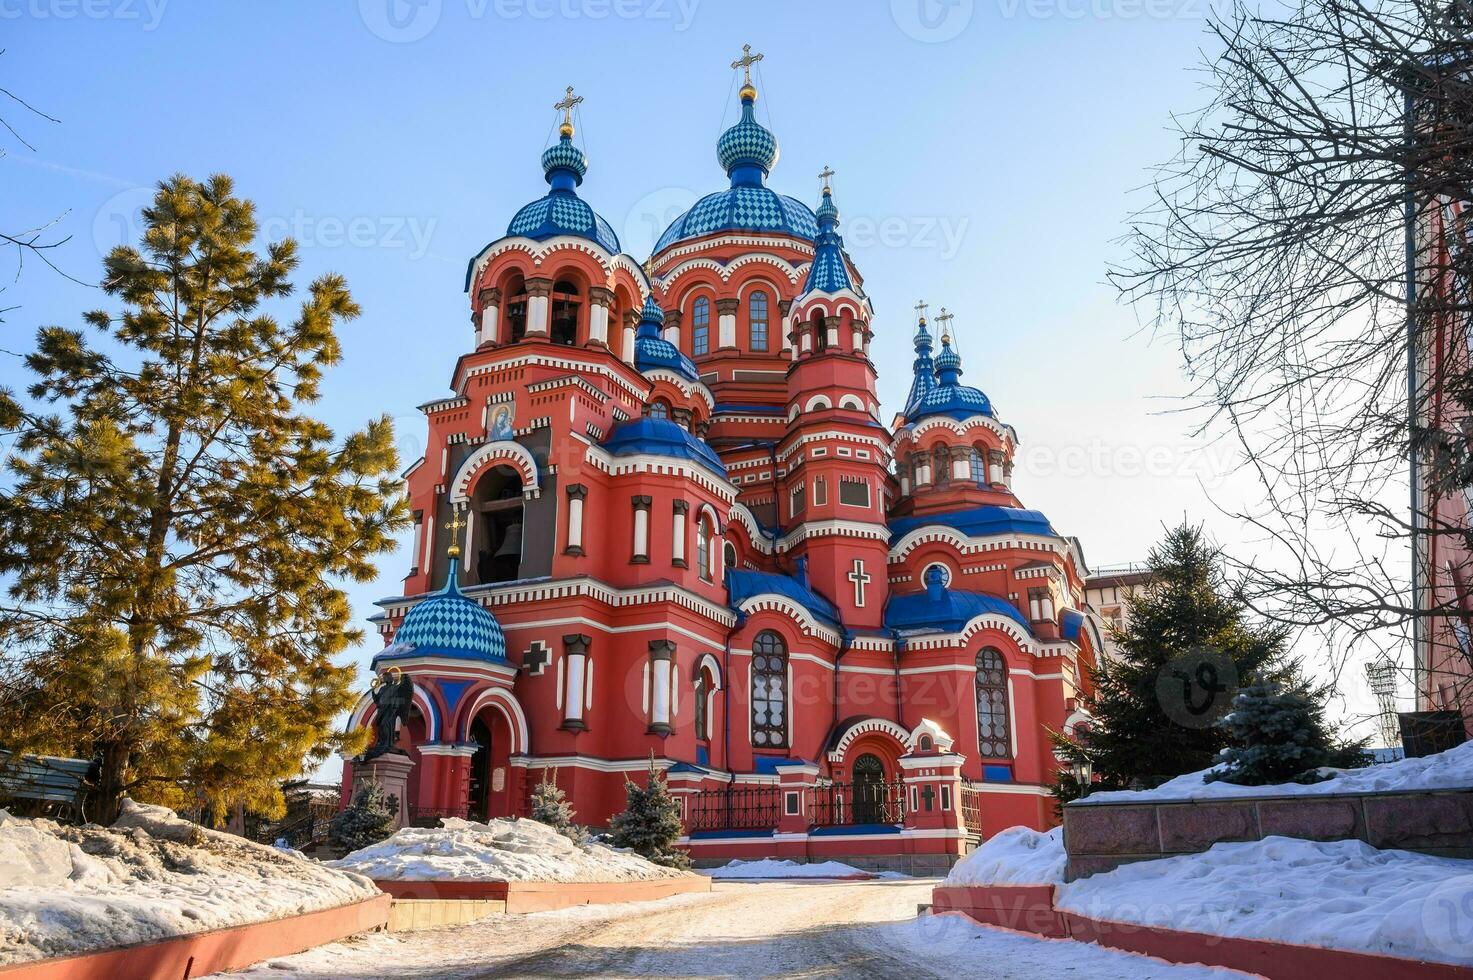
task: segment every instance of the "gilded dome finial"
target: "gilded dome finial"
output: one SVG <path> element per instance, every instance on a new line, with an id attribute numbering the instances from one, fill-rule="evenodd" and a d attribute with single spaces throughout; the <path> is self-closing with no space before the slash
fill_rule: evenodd
<path id="1" fill-rule="evenodd" d="M 758 92 L 752 84 L 751 75 L 751 66 L 764 58 L 763 54 L 752 54 L 750 44 L 743 44 L 743 57 L 736 60 L 730 64 L 733 69 L 740 67 L 744 72 L 743 86 L 740 91 L 739 96 L 742 101 L 755 101 Z"/>
<path id="2" fill-rule="evenodd" d="M 574 95 L 574 89 L 571 85 L 566 88 L 565 98 L 554 104 L 553 109 L 564 112 L 564 119 L 559 128 L 560 136 L 571 138 L 575 130 L 572 122 L 572 110 L 584 101 L 583 97 Z"/>
<path id="3" fill-rule="evenodd" d="M 929 304 L 922 300 L 917 302 L 914 308 L 918 314 L 918 321 L 922 324 L 926 323 L 926 311 L 928 308 Z"/>
<path id="4" fill-rule="evenodd" d="M 450 533 L 450 543 L 446 551 L 447 556 L 453 560 L 459 557 L 461 553 L 460 540 L 460 531 L 466 527 L 467 523 L 461 514 L 457 512 L 452 519 L 444 526 Z"/>
<path id="5" fill-rule="evenodd" d="M 949 327 L 950 321 L 954 318 L 954 314 L 950 313 L 945 307 L 941 307 L 941 313 L 937 316 L 937 321 L 942 327 L 942 343 L 950 344 L 950 331 Z"/>

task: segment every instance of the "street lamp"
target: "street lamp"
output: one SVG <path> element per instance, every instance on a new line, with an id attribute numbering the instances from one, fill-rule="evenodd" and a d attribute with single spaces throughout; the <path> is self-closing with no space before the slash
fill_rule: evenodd
<path id="1" fill-rule="evenodd" d="M 1092 778 L 1092 764 L 1086 759 L 1073 759 L 1066 748 L 1056 745 L 1052 749 L 1054 757 L 1061 768 L 1066 768 L 1074 779 L 1079 789 L 1079 799 L 1089 795 Z"/>

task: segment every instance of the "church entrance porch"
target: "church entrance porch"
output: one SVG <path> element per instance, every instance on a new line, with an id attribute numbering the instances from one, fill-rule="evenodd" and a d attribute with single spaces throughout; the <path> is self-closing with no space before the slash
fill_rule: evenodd
<path id="1" fill-rule="evenodd" d="M 468 772 L 467 809 L 469 819 L 480 821 L 510 816 L 514 813 L 511 797 L 510 760 L 511 732 L 504 715 L 495 706 L 488 706 L 480 711 L 471 722 L 469 729 L 469 741 L 474 747 Z"/>

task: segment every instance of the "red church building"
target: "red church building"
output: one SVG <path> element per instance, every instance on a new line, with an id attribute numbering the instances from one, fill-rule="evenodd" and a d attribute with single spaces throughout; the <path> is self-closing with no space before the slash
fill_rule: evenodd
<path id="1" fill-rule="evenodd" d="M 1010 484 L 1018 437 L 981 390 L 968 385 L 942 316 L 938 350 L 920 304 L 911 393 L 890 427 L 883 422 L 870 351 L 876 317 L 862 277 L 845 251 L 828 171 L 816 209 L 768 187 L 779 143 L 753 116 L 758 95 L 748 76 L 740 91 L 741 117 L 716 143 L 730 185 L 704 197 L 668 228 L 645 263 L 622 252 L 615 233 L 582 196 L 588 161 L 575 143 L 570 88 L 558 141 L 541 155 L 549 192 L 517 211 L 504 233 L 470 260 L 466 282 L 474 331 L 453 370 L 450 393 L 425 404 L 428 449 L 406 474 L 417 530 L 402 596 L 383 600 L 376 673 L 398 670 L 414 679 L 414 708 L 400 733 L 404 818 L 525 816 L 532 785 L 553 771 L 583 822 L 599 826 L 623 806 L 625 777 L 641 780 L 653 757 L 682 803 L 693 858 L 710 862 L 738 856 L 838 857 L 913 870 L 944 868 L 977 839 L 1016 823 L 1041 828 L 1056 821 L 1048 786 L 1055 764 L 1047 733 L 1078 722 L 1077 699 L 1102 645 L 1097 617 L 1085 606 L 1082 548 L 1017 499 Z M 366 695 L 351 724 L 371 725 L 374 705 Z"/>

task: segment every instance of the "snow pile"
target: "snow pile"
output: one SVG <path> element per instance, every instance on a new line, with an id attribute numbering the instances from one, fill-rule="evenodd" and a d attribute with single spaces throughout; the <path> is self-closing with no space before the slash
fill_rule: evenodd
<path id="1" fill-rule="evenodd" d="M 796 879 L 813 878 L 844 879 L 864 879 L 880 877 L 881 875 L 865 871 L 840 862 L 832 861 L 809 863 L 799 863 L 789 860 L 765 859 L 746 861 L 737 859 L 724 866 L 701 872 L 717 879 Z"/>
<path id="2" fill-rule="evenodd" d="M 495 881 L 601 882 L 644 880 L 685 876 L 689 873 L 659 866 L 630 851 L 596 843 L 577 845 L 549 826 L 533 820 L 490 820 L 487 824 L 446 817 L 439 828 L 402 828 L 384 841 L 353 852 L 328 865 L 379 880 L 437 881 L 442 880 Z"/>
<path id="3" fill-rule="evenodd" d="M 1208 852 L 1129 864 L 1063 886 L 1056 891 L 1056 907 L 1091 917 L 1225 936 L 1255 938 L 1473 966 L 1473 862 L 1377 848 L 1359 841 L 1318 842 L 1271 836 L 1256 842 L 1215 844 Z"/>
<path id="4" fill-rule="evenodd" d="M 21 820 L 0 809 L 0 965 L 157 940 L 200 931 L 274 919 L 355 902 L 379 893 L 372 882 L 232 835 L 203 829 L 162 808 L 125 801 L 122 815 L 111 828 L 62 826 L 45 819 Z"/>
<path id="5" fill-rule="evenodd" d="M 1473 787 L 1473 740 L 1451 749 L 1425 757 L 1404 759 L 1351 770 L 1324 768 L 1317 770 L 1326 779 L 1312 784 L 1289 783 L 1259 786 L 1246 786 L 1223 782 L 1206 783 L 1204 778 L 1211 769 L 1179 776 L 1150 790 L 1098 792 L 1079 800 L 1078 804 L 1124 803 L 1221 798 L 1437 790 Z"/>
<path id="6" fill-rule="evenodd" d="M 986 885 L 1050 885 L 1063 883 L 1067 858 L 1063 843 L 1062 827 L 1042 833 L 1021 826 L 1007 829 L 989 839 L 953 867 L 943 884 L 947 886 Z"/>

